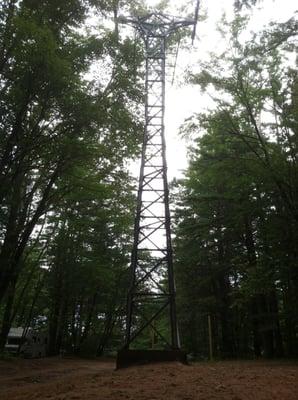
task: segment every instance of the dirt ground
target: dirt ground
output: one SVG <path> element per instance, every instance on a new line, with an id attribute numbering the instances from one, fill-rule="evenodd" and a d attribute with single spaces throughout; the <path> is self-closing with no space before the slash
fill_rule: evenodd
<path id="1" fill-rule="evenodd" d="M 19 360 L 0 362 L 0 400 L 7 400 L 42 400 L 46 399 L 65 400 L 123 400 L 127 399 L 136 400 L 173 400 L 177 399 L 191 400 L 298 400 L 298 363 L 282 362 L 232 362 L 198 363 L 188 366 L 177 363 L 169 363 L 141 366 L 116 371 L 114 361 L 97 361 L 70 359 L 47 358 L 36 360 Z"/>

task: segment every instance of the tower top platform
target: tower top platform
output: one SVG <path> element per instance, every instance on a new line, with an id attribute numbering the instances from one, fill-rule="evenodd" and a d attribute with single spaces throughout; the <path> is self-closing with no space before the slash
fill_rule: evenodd
<path id="1" fill-rule="evenodd" d="M 125 23 L 133 26 L 144 36 L 166 37 L 173 33 L 179 29 L 184 27 L 191 26 L 195 24 L 195 20 L 187 19 L 182 19 L 178 17 L 171 16 L 160 12 L 154 12 L 144 15 L 146 16 L 130 17 L 120 16 L 117 20 L 121 23 Z"/>

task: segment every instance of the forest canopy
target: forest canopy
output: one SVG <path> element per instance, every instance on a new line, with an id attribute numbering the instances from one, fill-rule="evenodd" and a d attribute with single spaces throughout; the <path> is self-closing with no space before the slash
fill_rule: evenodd
<path id="1" fill-rule="evenodd" d="M 193 137 L 189 166 L 183 179 L 177 184 L 176 207 L 176 271 L 178 302 L 180 309 L 180 319 L 186 347 L 197 356 L 208 357 L 208 315 L 211 320 L 216 357 L 260 357 L 297 356 L 298 292 L 297 235 L 298 199 L 297 140 L 298 130 L 297 98 L 298 94 L 297 65 L 294 60 L 297 48 L 297 21 L 294 17 L 284 23 L 275 23 L 252 37 L 249 41 L 241 39 L 248 20 L 238 13 L 229 27 L 224 20 L 220 31 L 229 38 L 230 48 L 218 56 L 212 55 L 206 64 L 201 65 L 200 72 L 191 74 L 190 80 L 203 91 L 211 91 L 215 106 L 211 111 L 194 115 L 184 126 L 184 133 Z"/>
<path id="2" fill-rule="evenodd" d="M 133 206 L 132 181 L 126 166 L 127 159 L 133 158 L 138 152 L 142 129 L 138 105 L 144 95 L 135 73 L 141 57 L 133 41 L 119 36 L 116 27 L 108 29 L 103 22 L 108 18 L 113 19 L 114 14 L 109 2 L 76 0 L 65 2 L 26 1 L 5 1 L 1 3 L 0 33 L 1 37 L 0 153 L 1 165 L 0 198 L 1 205 L 0 224 L 0 285 L 1 319 L 0 349 L 4 347 L 10 326 L 34 327 L 48 330 L 50 355 L 59 352 L 62 345 L 75 350 L 87 338 L 91 331 L 103 336 L 98 345 L 99 352 L 114 322 L 115 310 L 122 298 L 122 282 L 127 262 Z M 101 22 L 96 33 L 88 31 L 87 22 L 92 12 Z M 90 70 L 95 62 L 102 69 L 101 79 L 90 79 Z"/>

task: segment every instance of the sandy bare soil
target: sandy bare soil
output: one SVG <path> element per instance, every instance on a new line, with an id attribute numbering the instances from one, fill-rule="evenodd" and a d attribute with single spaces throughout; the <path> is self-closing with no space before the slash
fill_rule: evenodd
<path id="1" fill-rule="evenodd" d="M 0 362 L 0 400 L 31 400 L 36 399 L 75 400 L 123 400 L 127 399 L 136 400 L 170 400 L 174 399 L 190 400 L 194 399 L 203 400 L 298 400 L 298 363 L 282 362 L 237 362 L 200 363 L 187 366 L 176 363 L 159 364 L 136 367 L 115 371 L 115 364 L 111 361 L 97 361 L 70 359 L 49 358 L 37 360 L 20 360 Z"/>

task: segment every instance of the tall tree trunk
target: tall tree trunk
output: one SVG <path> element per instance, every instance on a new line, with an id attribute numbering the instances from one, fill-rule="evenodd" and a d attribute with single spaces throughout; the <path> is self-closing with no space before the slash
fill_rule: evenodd
<path id="1" fill-rule="evenodd" d="M 228 275 L 228 271 L 224 245 L 222 241 L 220 230 L 219 231 L 219 237 L 217 246 L 218 248 L 218 263 L 219 269 L 217 281 L 217 292 L 216 296 L 218 300 L 219 314 L 219 318 L 221 330 L 221 352 L 223 357 L 225 358 L 234 357 L 234 341 L 233 326 L 231 318 L 230 300 L 229 299 L 231 291 L 231 288 Z"/>
<path id="2" fill-rule="evenodd" d="M 6 299 L 6 303 L 3 317 L 2 322 L 0 334 L 0 353 L 4 351 L 7 338 L 8 335 L 11 327 L 12 319 L 11 317 L 12 315 L 13 306 L 15 294 L 16 279 L 12 280 L 11 281 L 7 292 Z"/>
<path id="3" fill-rule="evenodd" d="M 279 316 L 278 301 L 275 287 L 274 289 L 271 293 L 269 298 L 270 304 L 270 310 L 272 314 L 273 318 L 272 317 L 274 324 L 273 330 L 274 336 L 274 355 L 277 357 L 281 357 L 284 355 L 283 340 L 280 325 Z"/>
<path id="4" fill-rule="evenodd" d="M 260 321 L 261 323 L 260 314 L 260 297 L 255 295 L 250 302 L 249 309 L 251 320 L 254 354 L 256 358 L 261 357 L 262 353 L 262 337 L 260 331 Z M 257 262 L 254 240 L 250 221 L 248 216 L 246 214 L 244 218 L 245 236 L 245 244 L 247 252 L 248 263 L 250 269 L 256 268 Z"/>
<path id="5" fill-rule="evenodd" d="M 112 332 L 116 322 L 117 316 L 115 316 L 113 312 L 109 311 L 111 312 L 106 313 L 105 324 L 104 322 L 104 327 L 99 344 L 97 350 L 96 355 L 101 357 L 107 344 L 112 335 Z"/>
<path id="6" fill-rule="evenodd" d="M 80 345 L 85 341 L 88 336 L 91 326 L 92 320 L 94 313 L 96 303 L 97 299 L 98 293 L 97 291 L 92 297 L 92 299 L 90 303 L 88 312 L 86 320 L 84 325 L 84 329 L 83 333 L 80 338 Z"/>
<path id="7" fill-rule="evenodd" d="M 10 283 L 11 277 L 16 275 L 19 268 L 20 261 L 32 232 L 38 221 L 45 211 L 46 211 L 48 202 L 52 188 L 59 174 L 62 161 L 52 173 L 44 190 L 41 198 L 32 217 L 25 226 L 18 226 L 17 223 L 22 200 L 21 198 L 22 188 L 21 184 L 15 186 L 15 191 L 14 202 L 12 205 L 9 218 L 8 227 L 0 255 L 0 304 Z M 24 179 L 24 175 L 20 176 Z M 22 214 L 25 213 L 23 209 Z"/>
<path id="8" fill-rule="evenodd" d="M 24 172 L 18 171 L 12 190 L 12 197 L 9 211 L 8 220 L 5 231 L 5 236 L 0 253 L 0 304 L 11 282 L 16 279 L 16 273 L 18 264 L 15 260 L 15 253 L 18 245 L 19 235 L 22 228 L 18 223 L 19 216 L 22 202 L 22 195 L 23 189 L 22 189 L 24 178 Z"/>

